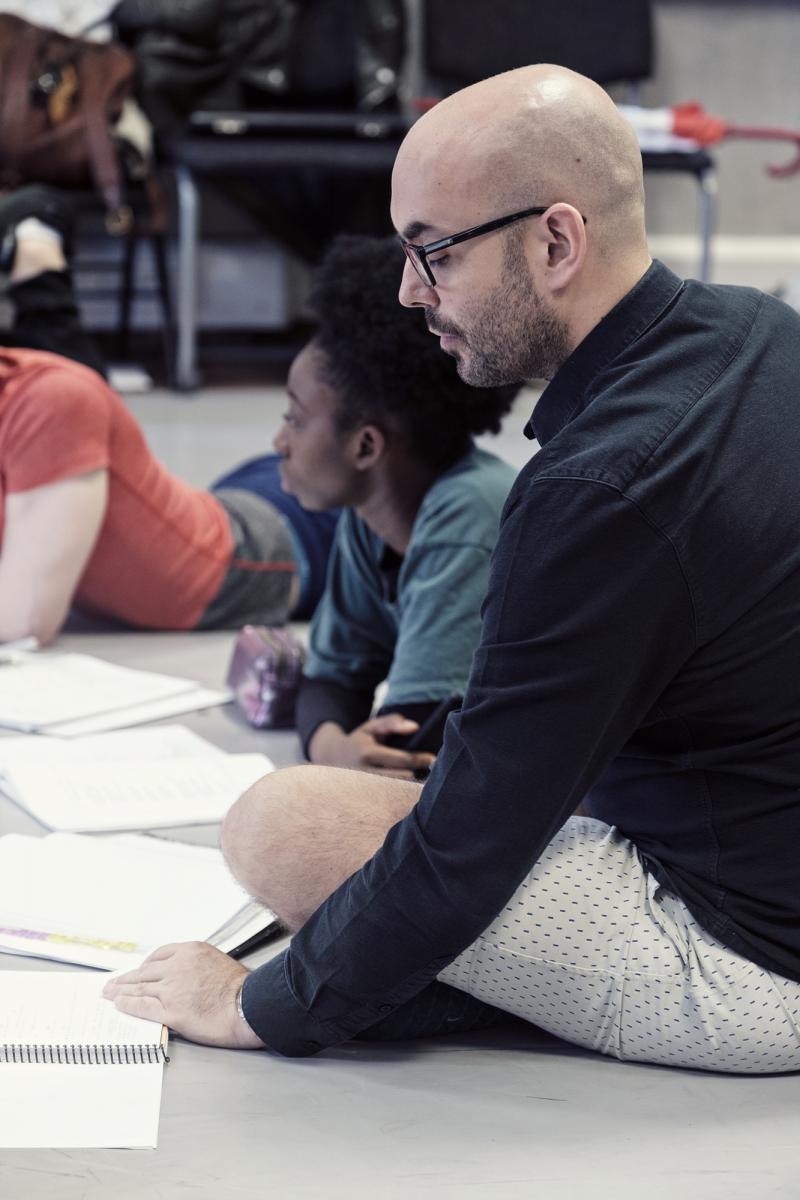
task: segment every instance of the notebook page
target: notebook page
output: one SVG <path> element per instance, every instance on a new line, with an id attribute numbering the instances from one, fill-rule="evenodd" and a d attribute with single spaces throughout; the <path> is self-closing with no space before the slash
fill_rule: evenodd
<path id="1" fill-rule="evenodd" d="M 0 771 L 7 772 L 18 762 L 42 762 L 56 764 L 67 761 L 102 762 L 144 758 L 153 760 L 172 757 L 217 756 L 226 753 L 185 726 L 175 724 L 105 733 L 63 741 L 34 734 L 0 737 Z"/>
<path id="2" fill-rule="evenodd" d="M 83 718 L 48 725 L 42 732 L 61 738 L 79 737 L 132 726 L 201 710 L 229 703 L 232 697 L 231 689 L 213 689 L 197 686 L 179 694 L 128 706 L 123 709 Z"/>
<path id="3" fill-rule="evenodd" d="M 61 1045 L 110 1045 L 155 1046 L 160 1044 L 162 1028 L 160 1024 L 122 1013 L 100 995 L 107 978 L 94 972 L 56 971 L 20 971 L 0 971 L 0 1044 Z"/>
<path id="4" fill-rule="evenodd" d="M 58 764 L 41 761 L 18 761 L 3 777 L 8 780 L 8 794 L 48 828 L 75 831 L 101 831 L 158 828 L 220 821 L 240 795 L 258 779 L 275 768 L 271 761 L 263 754 L 232 754 L 209 757 L 179 757 L 153 761 L 95 762 L 64 761 Z"/>
<path id="5" fill-rule="evenodd" d="M 249 897 L 232 878 L 218 850 L 136 835 L 125 835 L 99 839 L 70 834 L 54 834 L 41 838 L 9 833 L 0 839 L 0 949 L 109 969 L 129 969 L 159 945 L 175 941 L 204 940 L 250 904 Z"/>
<path id="6" fill-rule="evenodd" d="M 156 1147 L 163 1071 L 159 1062 L 126 1065 L 28 1064 L 0 1063 L 0 1148 Z M 0 1043 L 63 1044 L 159 1045 L 163 1026 L 122 1014 L 99 994 L 105 980 L 92 972 L 0 972 Z"/>
<path id="7" fill-rule="evenodd" d="M 163 1071 L 162 1064 L 146 1064 L 134 1066 L 77 1065 L 59 1066 L 0 1064 L 0 1149 L 46 1149 L 101 1148 L 149 1149 L 157 1147 Z"/>
<path id="8" fill-rule="evenodd" d="M 117 666 L 93 657 L 79 654 L 35 653 L 13 659 L 0 659 L 0 724 L 23 729 L 43 728 L 53 723 L 121 709 L 127 706 L 184 692 L 197 686 L 192 680 Z"/>

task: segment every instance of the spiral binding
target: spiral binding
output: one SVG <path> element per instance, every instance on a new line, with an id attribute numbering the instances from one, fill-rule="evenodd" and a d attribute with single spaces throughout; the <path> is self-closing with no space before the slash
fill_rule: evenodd
<path id="1" fill-rule="evenodd" d="M 52 1065 L 132 1065 L 165 1063 L 170 1061 L 162 1045 L 94 1045 L 66 1044 L 58 1045 L 0 1044 L 0 1063 L 38 1063 Z"/>

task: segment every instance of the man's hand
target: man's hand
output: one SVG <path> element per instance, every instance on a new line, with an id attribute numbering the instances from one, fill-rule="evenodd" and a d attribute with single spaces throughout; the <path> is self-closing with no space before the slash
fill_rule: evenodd
<path id="1" fill-rule="evenodd" d="M 238 1013 L 237 995 L 249 970 L 217 949 L 204 942 L 191 942 L 163 946 L 155 951 L 137 968 L 109 981 L 103 989 L 103 995 L 115 1003 L 122 1012 L 164 1023 L 176 1033 L 192 1041 L 219 1047 L 251 1049 L 263 1047 L 263 1043 Z"/>
<path id="2" fill-rule="evenodd" d="M 356 769 L 407 780 L 416 779 L 415 771 L 428 770 L 436 757 L 426 752 L 404 750 L 385 745 L 382 739 L 395 734 L 407 736 L 418 731 L 418 723 L 397 713 L 389 713 L 366 721 L 348 733 L 332 722 L 324 722 L 314 733 L 309 748 L 311 761 L 318 764 Z"/>

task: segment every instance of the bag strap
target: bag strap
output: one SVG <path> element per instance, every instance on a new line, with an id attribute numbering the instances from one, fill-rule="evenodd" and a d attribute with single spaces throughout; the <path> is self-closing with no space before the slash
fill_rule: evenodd
<path id="1" fill-rule="evenodd" d="M 120 167 L 111 136 L 105 102 L 129 77 L 131 69 L 125 51 L 110 55 L 106 68 L 86 70 L 87 58 L 81 59 L 80 66 L 82 101 L 81 106 L 85 123 L 90 165 L 95 184 L 107 207 L 106 224 L 108 232 L 117 235 L 126 233 L 132 225 L 132 211 L 124 201 L 124 192 Z"/>
<path id="2" fill-rule="evenodd" d="M 0 179 L 5 187 L 15 187 L 19 184 L 18 169 L 28 128 L 28 113 L 30 105 L 30 82 L 33 64 L 40 44 L 47 38 L 39 30 L 25 23 L 13 45 L 11 53 L 6 55 L 2 99 L 0 103 L 0 146 L 2 150 L 2 165 L 0 169 Z"/>

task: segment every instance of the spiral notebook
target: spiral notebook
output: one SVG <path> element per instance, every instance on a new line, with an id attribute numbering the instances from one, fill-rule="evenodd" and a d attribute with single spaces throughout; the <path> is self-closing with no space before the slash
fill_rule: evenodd
<path id="1" fill-rule="evenodd" d="M 1 971 L 0 984 L 0 1148 L 156 1148 L 164 1062 L 168 1061 L 166 1027 L 120 1012 L 100 994 L 105 979 L 93 972 Z"/>

